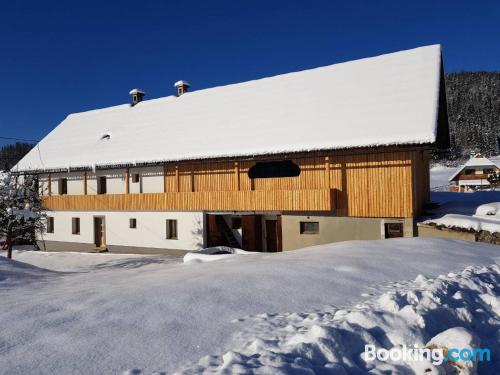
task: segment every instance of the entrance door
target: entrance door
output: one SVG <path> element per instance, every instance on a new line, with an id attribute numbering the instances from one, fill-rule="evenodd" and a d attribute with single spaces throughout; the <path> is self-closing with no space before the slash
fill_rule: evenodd
<path id="1" fill-rule="evenodd" d="M 94 217 L 94 235 L 95 243 L 96 247 L 100 248 L 104 248 L 106 247 L 105 238 L 105 221 L 104 217 Z"/>
<path id="2" fill-rule="evenodd" d="M 262 215 L 244 215 L 241 222 L 242 228 L 242 249 L 249 251 L 262 251 L 263 244 L 262 239 Z"/>
<path id="3" fill-rule="evenodd" d="M 278 247 L 277 220 L 265 220 L 266 234 L 266 246 L 267 252 L 276 252 L 278 251 Z"/>

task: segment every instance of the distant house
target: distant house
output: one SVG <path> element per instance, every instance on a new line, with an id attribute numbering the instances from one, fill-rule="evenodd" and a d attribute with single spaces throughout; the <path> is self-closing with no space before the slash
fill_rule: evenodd
<path id="1" fill-rule="evenodd" d="M 50 209 L 44 241 L 48 250 L 89 250 L 97 248 L 119 252 L 172 253 L 218 245 L 228 245 L 248 250 L 272 252 L 343 240 L 413 236 L 414 220 L 429 199 L 429 159 L 432 148 L 449 148 L 448 124 L 440 45 L 435 45 L 237 84 L 189 92 L 186 81 L 176 82 L 176 95 L 144 101 L 144 91 L 131 90 L 132 103 L 70 115 L 13 168 L 17 173 L 38 174 L 45 205 Z"/>
<path id="2" fill-rule="evenodd" d="M 449 180 L 452 184 L 450 187 L 451 191 L 463 192 L 466 191 L 471 191 L 490 187 L 490 183 L 488 180 L 488 176 L 494 173 L 498 173 L 500 170 L 500 157 L 493 157 L 487 158 L 478 154 L 472 157 L 451 176 Z"/>

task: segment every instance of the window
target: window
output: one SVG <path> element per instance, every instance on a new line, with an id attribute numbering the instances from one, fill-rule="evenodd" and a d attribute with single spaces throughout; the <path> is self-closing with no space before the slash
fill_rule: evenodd
<path id="1" fill-rule="evenodd" d="M 386 223 L 384 224 L 385 230 L 385 238 L 392 238 L 403 237 L 403 223 Z"/>
<path id="2" fill-rule="evenodd" d="M 134 173 L 132 176 L 132 182 L 134 183 L 138 183 L 140 178 L 139 174 L 138 173 Z"/>
<path id="3" fill-rule="evenodd" d="M 129 221 L 129 228 L 132 229 L 136 229 L 137 227 L 137 222 L 135 218 L 130 218 Z"/>
<path id="4" fill-rule="evenodd" d="M 483 174 L 490 175 L 488 174 L 492 174 L 494 173 L 494 169 L 490 168 L 486 169 L 483 169 Z"/>
<path id="5" fill-rule="evenodd" d="M 80 233 L 80 218 L 72 218 L 72 234 L 75 235 L 79 235 Z"/>
<path id="6" fill-rule="evenodd" d="M 319 232 L 319 222 L 300 222 L 300 234 L 318 234 Z"/>
<path id="7" fill-rule="evenodd" d="M 47 233 L 54 233 L 54 217 L 47 217 Z"/>
<path id="8" fill-rule="evenodd" d="M 473 169 L 466 169 L 465 171 L 465 175 L 470 175 L 475 174 L 475 170 Z"/>
<path id="9" fill-rule="evenodd" d="M 98 179 L 98 194 L 106 194 L 107 190 L 107 185 L 106 176 L 100 176 Z"/>
<path id="10" fill-rule="evenodd" d="M 59 194 L 62 195 L 66 195 L 67 193 L 67 178 L 60 178 L 59 181 Z"/>
<path id="11" fill-rule="evenodd" d="M 241 217 L 233 217 L 231 223 L 231 228 L 234 230 L 240 229 L 242 224 L 242 222 Z"/>
<path id="12" fill-rule="evenodd" d="M 251 179 L 258 178 L 270 178 L 291 177 L 295 177 L 299 176 L 301 171 L 299 166 L 290 160 L 286 160 L 284 161 L 258 162 L 253 166 L 249 170 L 248 174 Z"/>
<path id="13" fill-rule="evenodd" d="M 177 220 L 169 219 L 167 219 L 166 222 L 166 239 L 177 239 Z"/>

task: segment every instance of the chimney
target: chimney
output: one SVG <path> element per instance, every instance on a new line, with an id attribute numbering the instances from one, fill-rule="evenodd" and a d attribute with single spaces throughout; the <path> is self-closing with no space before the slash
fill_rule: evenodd
<path id="1" fill-rule="evenodd" d="M 187 92 L 190 86 L 190 84 L 186 81 L 181 80 L 174 83 L 174 87 L 178 88 L 177 89 L 177 96 L 180 96 Z"/>
<path id="2" fill-rule="evenodd" d="M 132 89 L 129 93 L 130 96 L 131 94 L 131 106 L 134 106 L 143 100 L 145 93 L 145 92 L 139 89 L 135 88 L 136 89 Z"/>

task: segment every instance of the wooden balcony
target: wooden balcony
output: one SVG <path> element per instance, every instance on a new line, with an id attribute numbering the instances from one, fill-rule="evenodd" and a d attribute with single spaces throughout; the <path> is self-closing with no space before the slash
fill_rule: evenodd
<path id="1" fill-rule="evenodd" d="M 274 190 L 240 191 L 182 192 L 129 194 L 91 195 L 56 195 L 43 197 L 45 207 L 50 210 L 61 211 L 144 211 L 330 211 L 334 209 L 333 189 L 318 189 L 316 190 Z"/>
<path id="2" fill-rule="evenodd" d="M 461 174 L 458 179 L 461 180 L 485 180 L 486 182 L 488 175 L 486 174 L 471 174 L 465 175 L 467 174 Z"/>

